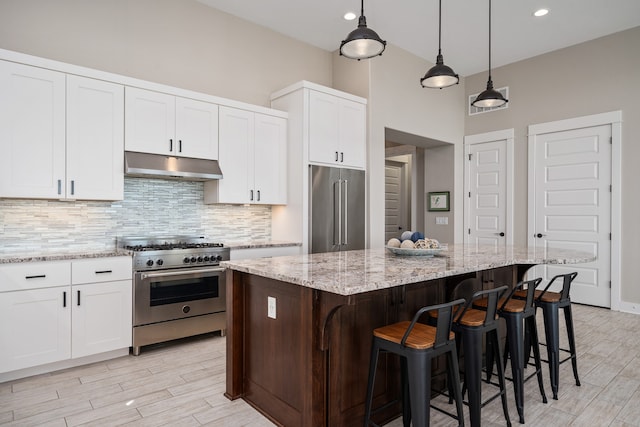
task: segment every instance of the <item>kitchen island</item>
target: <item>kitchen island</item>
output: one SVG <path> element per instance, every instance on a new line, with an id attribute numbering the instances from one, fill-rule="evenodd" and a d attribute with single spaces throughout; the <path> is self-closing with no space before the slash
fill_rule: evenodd
<path id="1" fill-rule="evenodd" d="M 515 284 L 531 266 L 539 264 L 567 264 L 593 261 L 594 257 L 582 252 L 559 250 L 542 251 L 524 247 L 509 247 L 504 249 L 450 245 L 435 257 L 393 255 L 384 249 L 377 249 L 222 262 L 227 269 L 227 377 L 226 396 L 231 399 L 242 398 L 279 425 L 292 426 L 339 426 L 362 425 L 372 330 L 378 327 L 403 320 L 409 320 L 420 307 L 446 301 L 455 285 L 465 278 L 477 278 L 484 288 Z M 389 356 L 379 362 L 373 406 L 393 401 L 399 392 L 397 360 Z M 399 406 L 392 406 L 378 415 L 381 421 L 399 415 Z"/>

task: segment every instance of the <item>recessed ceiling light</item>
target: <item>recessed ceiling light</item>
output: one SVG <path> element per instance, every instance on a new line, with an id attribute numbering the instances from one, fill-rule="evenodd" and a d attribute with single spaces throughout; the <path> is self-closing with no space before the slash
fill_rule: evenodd
<path id="1" fill-rule="evenodd" d="M 548 11 L 550 10 L 543 8 L 536 11 L 535 11 L 533 15 L 536 17 L 541 17 L 546 15 L 550 12 Z"/>
<path id="2" fill-rule="evenodd" d="M 354 20 L 357 16 L 354 12 L 348 12 L 344 14 L 344 19 L 348 21 L 350 21 Z"/>

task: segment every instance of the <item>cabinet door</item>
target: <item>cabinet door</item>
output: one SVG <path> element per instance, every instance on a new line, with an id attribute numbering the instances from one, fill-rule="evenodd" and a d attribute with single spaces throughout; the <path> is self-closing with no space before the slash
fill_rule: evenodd
<path id="1" fill-rule="evenodd" d="M 8 62 L 0 61 L 0 149 L 2 153 L 0 157 L 0 197 L 39 198 L 64 198 L 65 162 L 65 74 L 57 72 Z"/>
<path id="2" fill-rule="evenodd" d="M 254 166 L 253 155 L 249 155 L 252 149 L 254 134 L 254 113 L 248 111 L 226 107 L 219 107 L 219 135 L 220 139 L 219 152 L 219 160 L 224 178 L 217 181 L 218 189 L 218 203 L 252 203 L 256 197 L 253 187 L 254 178 L 253 173 Z"/>
<path id="3" fill-rule="evenodd" d="M 314 91 L 309 91 L 309 161 L 314 162 L 335 165 L 339 160 L 340 155 L 338 146 L 340 134 L 339 129 L 339 98 L 334 96 Z"/>
<path id="4" fill-rule="evenodd" d="M 340 99 L 339 108 L 339 150 L 340 154 L 339 163 L 342 166 L 354 167 L 364 169 L 366 165 L 366 106 L 360 103 L 344 99 Z"/>
<path id="5" fill-rule="evenodd" d="M 72 332 L 72 348 L 71 355 L 75 358 L 123 348 L 131 346 L 132 340 L 132 280 L 118 281 L 73 286 L 71 299 L 73 311 Z"/>
<path id="6" fill-rule="evenodd" d="M 67 155 L 66 198 L 88 200 L 122 200 L 124 189 L 124 86 L 116 84 L 72 75 L 67 75 Z"/>
<path id="7" fill-rule="evenodd" d="M 286 204 L 287 192 L 286 155 L 287 119 L 255 113 L 254 163 L 254 188 L 256 192 L 255 202 L 263 204 Z"/>
<path id="8" fill-rule="evenodd" d="M 177 145 L 175 139 L 175 96 L 130 87 L 126 87 L 125 94 L 125 150 L 158 154 L 170 154 L 175 155 L 177 151 Z"/>
<path id="9" fill-rule="evenodd" d="M 0 372 L 6 372 L 67 359 L 71 356 L 71 328 L 70 287 L 56 287 L 42 289 L 8 292 L 0 294 Z"/>
<path id="10" fill-rule="evenodd" d="M 176 100 L 176 125 L 177 151 L 176 155 L 180 156 L 216 160 L 218 159 L 218 105 L 210 103 L 177 97 Z"/>

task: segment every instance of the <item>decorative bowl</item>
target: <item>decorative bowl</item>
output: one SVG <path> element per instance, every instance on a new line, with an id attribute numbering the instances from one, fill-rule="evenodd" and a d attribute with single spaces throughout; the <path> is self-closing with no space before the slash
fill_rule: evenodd
<path id="1" fill-rule="evenodd" d="M 432 257 L 446 250 L 446 248 L 440 247 L 441 248 L 425 249 L 418 249 L 400 248 L 385 246 L 385 248 L 393 253 L 393 254 L 403 256 L 423 256 Z"/>

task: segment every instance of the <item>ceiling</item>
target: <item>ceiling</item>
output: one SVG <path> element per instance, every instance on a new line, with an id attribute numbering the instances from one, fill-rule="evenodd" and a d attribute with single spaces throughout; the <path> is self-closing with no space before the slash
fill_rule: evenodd
<path id="1" fill-rule="evenodd" d="M 492 0 L 492 67 L 497 67 L 634 27 L 640 26 L 640 0 Z M 358 21 L 347 21 L 342 18 L 346 11 L 360 12 L 360 1 L 354 0 L 197 0 L 202 3 L 326 50 L 335 51 L 349 32 L 356 28 Z M 363 6 L 368 26 L 375 31 L 385 40 L 435 64 L 438 45 L 438 0 L 366 0 Z M 445 63 L 462 76 L 468 76 L 488 69 L 488 0 L 444 0 L 442 14 L 442 51 Z M 533 18 L 533 12 L 540 7 L 549 8 L 549 14 L 541 18 Z"/>

